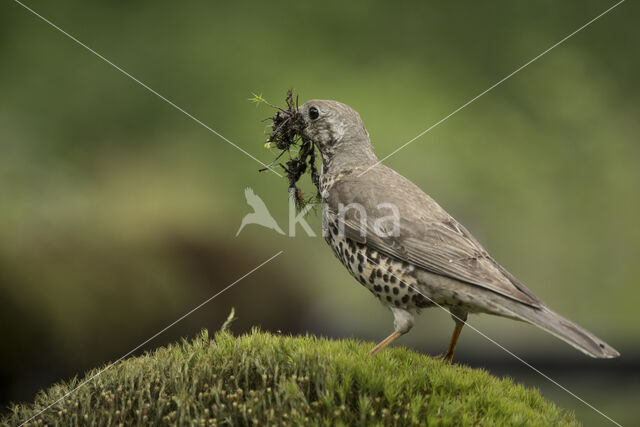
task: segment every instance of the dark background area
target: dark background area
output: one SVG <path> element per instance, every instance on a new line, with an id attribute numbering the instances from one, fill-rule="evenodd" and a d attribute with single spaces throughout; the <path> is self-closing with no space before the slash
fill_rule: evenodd
<path id="1" fill-rule="evenodd" d="M 38 389 L 116 359 L 280 250 L 283 254 L 150 343 L 147 350 L 195 334 L 203 327 L 216 331 L 234 306 L 239 318 L 232 328 L 238 334 L 254 326 L 273 331 L 380 340 L 392 330 L 392 315 L 351 278 L 319 237 L 308 237 L 300 227 L 293 238 L 251 224 L 235 237 L 242 217 L 249 212 L 243 189 L 251 186 L 286 232 L 288 215 L 286 182 L 273 174 L 258 174 L 258 164 L 12 1 L 0 3 L 0 335 L 0 404 L 31 400 Z M 385 162 L 420 186 L 470 229 L 495 257 L 551 307 L 607 340 L 623 354 L 619 360 L 594 361 L 545 333 L 524 324 L 486 316 L 471 316 L 471 324 L 616 420 L 629 425 L 640 422 L 640 324 L 637 313 L 640 302 L 640 251 L 639 38 L 637 28 L 638 4 L 625 2 Z M 302 99 L 325 98 L 346 102 L 361 113 L 379 157 L 386 155 L 614 4 L 610 2 L 467 2 L 392 4 L 382 2 L 262 3 L 236 4 L 102 1 L 54 3 L 40 0 L 24 3 L 261 160 L 268 163 L 276 154 L 264 148 L 264 119 L 272 111 L 249 103 L 252 91 L 280 104 L 287 89 L 294 86 Z M 585 424 L 604 424 L 606 420 L 467 327 L 462 334 L 456 360 L 519 380 L 576 414 Z M 453 324 L 448 315 L 437 309 L 424 311 L 413 330 L 398 343 L 432 354 L 444 353 Z M 321 220 L 316 212 L 307 218 L 319 236 Z"/>

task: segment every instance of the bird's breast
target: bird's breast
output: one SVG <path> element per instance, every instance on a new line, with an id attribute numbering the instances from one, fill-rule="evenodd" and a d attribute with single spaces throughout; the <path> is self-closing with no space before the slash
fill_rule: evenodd
<path id="1" fill-rule="evenodd" d="M 413 311 L 433 305 L 419 290 L 419 284 L 415 274 L 415 268 L 410 264 L 393 259 L 370 248 L 365 244 L 354 241 L 341 234 L 335 217 L 323 208 L 323 228 L 326 224 L 325 240 L 332 249 L 334 254 L 347 269 L 352 276 L 357 280 L 379 300 L 385 305 Z"/>

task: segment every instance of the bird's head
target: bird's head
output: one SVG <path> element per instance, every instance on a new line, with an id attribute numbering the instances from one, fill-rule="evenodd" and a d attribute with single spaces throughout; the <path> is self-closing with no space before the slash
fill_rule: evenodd
<path id="1" fill-rule="evenodd" d="M 372 151 L 368 133 L 358 113 L 346 104 L 331 100 L 310 100 L 298 108 L 300 116 L 304 121 L 303 136 L 311 140 L 321 153 L 325 167 L 330 163 L 352 163 L 366 166 L 377 161 Z"/>

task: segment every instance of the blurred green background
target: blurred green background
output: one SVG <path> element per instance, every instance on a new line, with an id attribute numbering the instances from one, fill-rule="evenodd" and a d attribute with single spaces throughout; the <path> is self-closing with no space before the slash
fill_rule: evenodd
<path id="1" fill-rule="evenodd" d="M 244 187 L 252 187 L 286 231 L 288 215 L 286 182 L 273 174 L 256 172 L 261 166 L 10 0 L 0 3 L 0 324 L 3 350 L 0 354 L 1 403 L 31 399 L 39 388 L 117 358 L 281 249 L 284 253 L 148 345 L 150 349 L 207 327 L 216 330 L 234 305 L 240 318 L 233 328 L 238 333 L 256 325 L 267 330 L 380 340 L 392 330 L 392 315 L 349 276 L 319 237 L 308 237 L 300 227 L 294 239 L 251 224 L 235 237 L 242 217 L 251 211 L 244 198 Z M 640 422 L 640 324 L 638 320 L 640 263 L 640 120 L 638 4 L 627 1 L 388 160 L 387 164 L 417 183 L 474 233 L 496 258 L 556 310 L 606 339 L 623 354 L 618 361 L 594 361 L 534 327 L 488 316 L 471 317 L 471 323 L 621 423 Z M 275 156 L 263 147 L 265 107 L 257 108 L 246 100 L 254 91 L 279 104 L 288 88 L 295 87 L 302 99 L 325 98 L 343 101 L 360 112 L 381 158 L 614 4 L 610 2 L 466 2 L 393 4 L 385 2 L 214 3 L 210 2 L 50 2 L 39 0 L 25 3 L 264 162 Z M 458 361 L 512 377 L 536 387 L 587 424 L 603 424 L 606 420 L 474 332 L 466 328 L 457 351 Z M 426 311 L 400 344 L 435 354 L 444 351 L 454 322 L 438 309 Z M 308 219 L 319 235 L 320 215 L 312 213 Z"/>

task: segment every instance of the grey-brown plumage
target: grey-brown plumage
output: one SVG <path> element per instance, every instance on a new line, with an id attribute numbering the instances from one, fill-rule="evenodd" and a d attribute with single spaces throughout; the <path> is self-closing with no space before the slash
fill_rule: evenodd
<path id="1" fill-rule="evenodd" d="M 335 101 L 311 100 L 299 108 L 305 123 L 305 136 L 313 141 L 322 156 L 321 191 L 323 208 L 323 229 L 325 237 L 337 256 L 354 277 L 390 308 L 394 315 L 395 332 L 371 351 L 376 352 L 413 327 L 413 313 L 422 308 L 437 304 L 449 308 L 457 324 L 446 358 L 451 360 L 457 339 L 468 312 L 488 313 L 528 322 L 549 332 L 590 356 L 598 358 L 608 358 L 620 356 L 616 350 L 589 332 L 552 311 L 526 287 L 495 261 L 472 235 L 432 199 L 413 183 L 379 162 L 372 150 L 368 134 L 358 114 L 346 105 Z"/>

